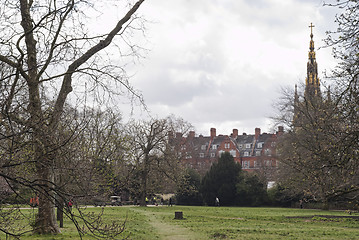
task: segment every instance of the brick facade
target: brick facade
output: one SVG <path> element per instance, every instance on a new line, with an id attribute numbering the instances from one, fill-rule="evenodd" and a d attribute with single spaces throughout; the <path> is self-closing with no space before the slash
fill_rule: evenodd
<path id="1" fill-rule="evenodd" d="M 272 178 L 273 172 L 277 165 L 276 156 L 276 145 L 277 139 L 283 132 L 283 127 L 279 127 L 277 132 L 273 134 L 262 133 L 260 128 L 255 128 L 255 133 L 252 135 L 244 133 L 240 136 L 237 129 L 233 129 L 233 132 L 229 135 L 217 135 L 215 127 L 210 129 L 210 136 L 196 135 L 193 131 L 189 133 L 187 137 L 182 136 L 177 134 L 172 141 L 174 143 L 176 142 L 181 154 L 181 158 L 184 165 L 197 170 L 202 176 L 206 173 L 223 152 L 229 152 L 234 158 L 234 160 L 240 163 L 243 170 L 251 172 L 254 171 L 261 171 L 269 181 Z"/>

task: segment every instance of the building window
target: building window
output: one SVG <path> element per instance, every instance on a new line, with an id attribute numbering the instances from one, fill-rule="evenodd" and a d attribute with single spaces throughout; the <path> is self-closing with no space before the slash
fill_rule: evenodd
<path id="1" fill-rule="evenodd" d="M 245 151 L 244 154 L 244 156 L 249 156 L 249 152 Z"/>
<path id="2" fill-rule="evenodd" d="M 225 143 L 225 149 L 229 149 L 230 147 L 230 143 Z"/>
<path id="3" fill-rule="evenodd" d="M 263 143 L 258 143 L 257 146 L 257 148 L 262 148 L 263 147 Z"/>
<path id="4" fill-rule="evenodd" d="M 211 153 L 210 156 L 212 158 L 216 157 L 215 156 L 215 153 Z"/>
<path id="5" fill-rule="evenodd" d="M 251 144 L 245 144 L 246 149 L 250 149 L 251 148 Z"/>
<path id="6" fill-rule="evenodd" d="M 206 150 L 206 145 L 201 145 L 201 150 Z"/>
<path id="7" fill-rule="evenodd" d="M 242 149 L 243 147 L 243 145 L 241 144 L 239 144 L 239 148 Z"/>
<path id="8" fill-rule="evenodd" d="M 226 151 L 221 150 L 220 152 L 219 150 L 219 157 L 223 156 L 221 155 Z"/>
<path id="9" fill-rule="evenodd" d="M 261 156 L 261 151 L 256 151 L 256 156 Z"/>
<path id="10" fill-rule="evenodd" d="M 242 168 L 244 169 L 248 169 L 249 167 L 249 161 L 243 161 L 242 164 Z"/>
<path id="11" fill-rule="evenodd" d="M 212 149 L 217 149 L 217 145 L 212 145 Z"/>
<path id="12" fill-rule="evenodd" d="M 204 158 L 204 153 L 200 153 L 199 156 L 200 154 L 200 158 Z"/>
<path id="13" fill-rule="evenodd" d="M 254 163 L 254 168 L 258 168 L 259 167 L 257 161 L 252 162 Z"/>
<path id="14" fill-rule="evenodd" d="M 265 160 L 264 162 L 265 166 L 270 167 L 272 166 L 272 161 L 270 160 Z"/>
<path id="15" fill-rule="evenodd" d="M 236 156 L 236 151 L 235 150 L 231 150 L 230 153 L 235 159 Z"/>

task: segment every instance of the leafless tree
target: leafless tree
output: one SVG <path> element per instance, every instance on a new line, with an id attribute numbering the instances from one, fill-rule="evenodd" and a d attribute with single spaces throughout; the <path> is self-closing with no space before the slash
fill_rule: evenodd
<path id="1" fill-rule="evenodd" d="M 1 165 L 0 174 L 4 179 L 29 187 L 35 182 L 38 186 L 39 204 L 38 212 L 34 226 L 34 231 L 41 234 L 61 232 L 55 220 L 55 167 L 61 146 L 53 134 L 59 131 L 66 102 L 69 98 L 71 92 L 81 93 L 96 89 L 93 93 L 100 95 L 119 93 L 125 89 L 136 96 L 140 97 L 130 86 L 121 66 L 109 62 L 102 54 L 114 42 L 119 46 L 126 44 L 132 55 L 136 55 L 136 46 L 129 43 L 128 32 L 137 28 L 142 28 L 141 21 L 136 22 L 136 12 L 145 0 L 139 0 L 129 5 L 123 16 L 108 33 L 100 35 L 93 34 L 89 31 L 88 18 L 85 14 L 95 7 L 96 1 L 76 1 L 72 0 L 60 1 L 4 0 L 0 6 L 0 61 L 2 66 L 0 83 L 1 89 L 1 145 L 8 150 L 6 156 Z M 24 171 L 34 178 L 30 181 L 20 178 L 11 178 L 8 173 L 14 165 L 18 166 L 24 162 L 32 163 L 31 168 L 24 167 Z M 127 54 L 123 49 L 119 48 L 119 55 Z M 53 99 L 47 102 L 43 99 Z"/>
<path id="2" fill-rule="evenodd" d="M 171 116 L 165 119 L 156 119 L 133 122 L 128 129 L 128 141 L 130 152 L 130 158 L 137 175 L 133 180 L 134 182 L 137 179 L 140 188 L 138 192 L 140 205 L 145 206 L 146 202 L 145 200 L 152 191 L 167 188 L 163 185 L 169 185 L 177 180 L 182 171 L 180 160 L 181 157 L 179 153 L 173 145 L 171 145 L 170 139 L 173 133 L 183 131 L 181 134 L 184 134 L 191 129 L 191 125 L 182 119 Z"/>
<path id="3" fill-rule="evenodd" d="M 306 99 L 303 95 L 298 102 L 295 97 L 289 98 L 281 106 L 291 108 L 292 114 L 284 116 L 287 111 L 282 111 L 283 115 L 278 119 L 287 119 L 287 123 L 289 123 L 288 130 L 279 140 L 278 144 L 279 176 L 278 181 L 289 189 L 291 189 L 291 194 L 305 197 L 323 203 L 326 208 L 329 202 L 350 197 L 354 193 L 359 191 L 357 174 L 359 173 L 357 155 L 348 144 L 348 135 L 345 133 L 348 128 L 344 113 L 340 111 L 335 100 L 328 95 L 326 99 L 319 97 L 311 99 Z M 292 120 L 288 119 L 288 116 L 292 116 Z"/>

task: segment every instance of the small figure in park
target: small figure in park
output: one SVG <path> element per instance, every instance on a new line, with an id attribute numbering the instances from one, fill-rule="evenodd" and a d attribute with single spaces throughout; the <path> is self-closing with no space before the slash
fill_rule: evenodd
<path id="1" fill-rule="evenodd" d="M 73 204 L 72 198 L 68 203 L 68 207 L 71 212 Z"/>
<path id="2" fill-rule="evenodd" d="M 300 208 L 303 209 L 303 201 L 304 200 L 300 199 L 299 204 L 300 204 Z"/>
<path id="3" fill-rule="evenodd" d="M 30 198 L 30 206 L 33 207 L 37 207 L 39 204 L 39 197 L 38 196 L 36 197 Z"/>
<path id="4" fill-rule="evenodd" d="M 220 206 L 219 202 L 219 198 L 217 197 L 216 196 L 215 202 L 215 206 L 219 206 L 218 207 Z"/>
<path id="5" fill-rule="evenodd" d="M 173 207 L 172 206 L 172 198 L 170 198 L 169 201 L 169 206 Z"/>

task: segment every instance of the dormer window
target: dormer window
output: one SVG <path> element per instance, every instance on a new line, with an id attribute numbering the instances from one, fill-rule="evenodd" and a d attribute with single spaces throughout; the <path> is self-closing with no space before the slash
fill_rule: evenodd
<path id="1" fill-rule="evenodd" d="M 217 149 L 217 145 L 212 145 L 212 149 L 215 149 L 213 150 Z"/>
<path id="2" fill-rule="evenodd" d="M 251 144 L 245 144 L 245 148 L 248 149 L 252 148 L 251 147 Z"/>
<path id="3" fill-rule="evenodd" d="M 225 143 L 225 149 L 229 149 L 230 147 L 230 143 Z"/>

